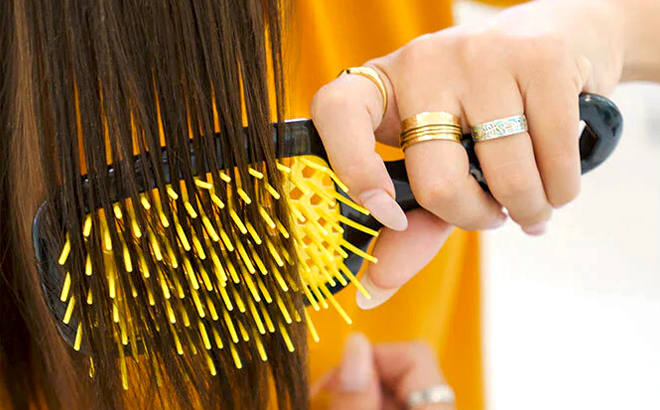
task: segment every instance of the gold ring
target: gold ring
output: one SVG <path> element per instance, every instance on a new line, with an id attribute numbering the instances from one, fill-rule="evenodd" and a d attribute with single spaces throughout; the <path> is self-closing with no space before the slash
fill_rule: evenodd
<path id="1" fill-rule="evenodd" d="M 423 112 L 404 119 L 401 124 L 402 131 L 399 138 L 400 147 L 405 151 L 408 147 L 421 142 L 436 140 L 445 140 L 457 142 L 461 143 L 462 132 L 459 118 L 452 114 L 445 112 Z"/>
<path id="2" fill-rule="evenodd" d="M 362 76 L 372 81 L 377 87 L 380 91 L 383 103 L 383 108 L 382 115 L 384 116 L 387 110 L 388 102 L 388 97 L 387 90 L 383 81 L 378 73 L 374 68 L 370 67 L 366 67 L 353 67 L 342 70 L 339 74 L 338 77 L 344 74 L 353 74 Z"/>

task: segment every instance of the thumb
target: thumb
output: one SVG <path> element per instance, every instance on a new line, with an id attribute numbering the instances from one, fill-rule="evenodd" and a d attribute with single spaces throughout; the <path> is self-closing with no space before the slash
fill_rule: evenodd
<path id="1" fill-rule="evenodd" d="M 350 335 L 345 344 L 342 360 L 335 383 L 331 387 L 331 396 L 329 410 L 380 410 L 382 398 L 374 363 L 373 350 L 369 341 L 361 332 Z"/>

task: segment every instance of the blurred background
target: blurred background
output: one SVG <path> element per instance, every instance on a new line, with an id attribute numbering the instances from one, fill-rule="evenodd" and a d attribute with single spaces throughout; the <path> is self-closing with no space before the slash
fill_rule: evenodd
<path id="1" fill-rule="evenodd" d="M 583 178 L 582 192 L 578 200 L 555 213 L 546 235 L 539 238 L 526 237 L 514 223 L 484 235 L 484 346 L 488 402 L 490 410 L 593 409 L 605 410 L 636 409 L 660 409 L 660 262 L 660 85 L 628 84 L 619 87 L 612 98 L 623 112 L 625 123 L 621 144 L 610 159 L 598 169 Z M 496 9 L 467 1 L 459 1 L 454 8 L 459 23 L 494 13 Z"/>

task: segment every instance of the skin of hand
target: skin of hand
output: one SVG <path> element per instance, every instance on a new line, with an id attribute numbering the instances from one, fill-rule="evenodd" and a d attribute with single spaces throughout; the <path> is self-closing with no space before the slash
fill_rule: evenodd
<path id="1" fill-rule="evenodd" d="M 385 410 L 405 409 L 405 403 L 411 392 L 446 383 L 439 369 L 433 352 L 428 345 L 418 342 L 387 343 L 374 345 L 362 334 L 356 333 L 349 336 L 345 344 L 341 364 L 329 370 L 313 383 L 310 390 L 313 398 L 323 390 L 331 392 L 329 410 Z M 432 404 L 419 409 L 421 410 L 455 410 L 455 404 Z"/>
<path id="2" fill-rule="evenodd" d="M 369 301 L 358 293 L 357 302 L 363 308 L 373 308 L 388 299 L 435 255 L 447 238 L 453 225 L 470 230 L 494 228 L 504 223 L 508 215 L 530 235 L 542 234 L 553 211 L 575 199 L 580 190 L 579 129 L 578 95 L 584 91 L 608 95 L 621 79 L 660 78 L 660 34 L 655 21 L 660 18 L 660 3 L 647 0 L 540 0 L 513 7 L 477 23 L 454 27 L 419 37 L 390 54 L 365 63 L 378 71 L 386 86 L 389 103 L 384 116 L 381 93 L 372 81 L 359 75 L 342 75 L 319 90 L 312 101 L 311 112 L 335 171 L 349 186 L 353 198 L 370 210 L 375 218 L 385 225 L 373 252 L 380 262 L 369 267 L 361 282 L 374 295 Z M 477 143 L 476 151 L 492 195 L 485 193 L 470 175 L 468 158 L 461 145 L 450 141 L 429 141 L 411 146 L 406 150 L 405 161 L 413 192 L 423 209 L 404 213 L 394 200 L 394 189 L 380 157 L 375 151 L 376 141 L 397 147 L 401 119 L 426 111 L 445 111 L 460 116 L 466 133 L 473 125 L 524 113 L 529 122 L 529 132 Z M 655 48 L 640 43 L 655 38 Z"/>

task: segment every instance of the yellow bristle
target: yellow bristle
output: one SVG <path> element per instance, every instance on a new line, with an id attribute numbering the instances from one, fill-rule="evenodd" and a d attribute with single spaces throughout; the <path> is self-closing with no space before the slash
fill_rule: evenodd
<path id="1" fill-rule="evenodd" d="M 184 206 L 190 217 L 194 219 L 198 217 L 198 215 L 193 206 L 190 202 L 186 201 L 184 202 Z"/>
<path id="2" fill-rule="evenodd" d="M 279 170 L 286 174 L 290 174 L 291 173 L 291 169 L 280 162 L 278 161 L 276 164 L 278 170 Z"/>
<path id="3" fill-rule="evenodd" d="M 171 186 L 167 186 L 166 190 L 168 195 L 174 200 L 178 200 L 179 196 L 176 192 Z"/>
<path id="4" fill-rule="evenodd" d="M 240 280 L 238 276 L 235 268 L 231 262 L 232 261 L 229 261 L 226 266 L 229 271 L 231 277 L 233 282 L 236 284 L 240 283 Z"/>
<path id="5" fill-rule="evenodd" d="M 86 303 L 91 306 L 93 303 L 93 296 L 91 287 L 88 291 L 87 296 Z"/>
<path id="6" fill-rule="evenodd" d="M 262 179 L 264 178 L 264 174 L 251 167 L 248 167 L 248 173 L 258 179 Z"/>
<path id="7" fill-rule="evenodd" d="M 211 198 L 214 203 L 221 209 L 223 209 L 225 208 L 225 204 L 224 203 L 218 196 L 213 193 L 211 193 Z"/>
<path id="8" fill-rule="evenodd" d="M 114 323 L 119 323 L 120 318 L 119 315 L 119 311 L 115 302 L 112 305 L 112 319 Z"/>
<path id="9" fill-rule="evenodd" d="M 184 326 L 187 328 L 190 327 L 191 323 L 189 318 L 188 313 L 185 307 L 181 305 L 179 308 L 179 312 L 182 318 Z"/>
<path id="10" fill-rule="evenodd" d="M 250 338 L 248 333 L 241 321 L 238 322 L 240 332 L 242 337 L 243 341 L 247 342 L 250 341 Z"/>
<path id="11" fill-rule="evenodd" d="M 171 324 L 175 324 L 176 322 L 176 316 L 174 311 L 169 300 L 167 298 L 165 301 L 166 310 L 168 317 L 169 321 Z"/>
<path id="12" fill-rule="evenodd" d="M 124 320 L 120 320 L 119 324 L 120 330 L 120 336 L 122 345 L 127 346 L 128 344 L 128 336 L 126 330 L 126 325 Z"/>
<path id="13" fill-rule="evenodd" d="M 281 274 L 277 268 L 272 267 L 271 270 L 272 275 L 274 276 L 278 284 L 283 291 L 288 292 L 289 288 L 281 275 Z"/>
<path id="14" fill-rule="evenodd" d="M 373 263 L 377 263 L 378 259 L 374 257 L 363 251 L 344 239 L 341 239 L 340 244 L 347 249 L 368 261 Z"/>
<path id="15" fill-rule="evenodd" d="M 224 348 L 224 345 L 220 336 L 216 328 L 214 327 L 212 327 L 212 331 L 215 343 L 217 347 L 217 348 L 222 349 Z"/>
<path id="16" fill-rule="evenodd" d="M 283 267 L 284 266 L 284 262 L 281 257 L 277 251 L 277 250 L 270 240 L 267 239 L 266 242 L 267 247 L 269 251 L 276 263 L 279 267 Z"/>
<path id="17" fill-rule="evenodd" d="M 305 310 L 304 313 L 305 319 L 307 326 L 307 328 L 311 335 L 313 340 L 318 343 L 320 340 L 319 336 L 309 314 Z"/>
<path id="18" fill-rule="evenodd" d="M 128 248 L 124 243 L 123 246 L 123 253 L 125 268 L 127 272 L 133 272 L 133 267 L 131 259 Z"/>
<path id="19" fill-rule="evenodd" d="M 61 291 L 60 298 L 61 302 L 65 302 L 67 301 L 71 285 L 71 276 L 69 272 L 66 272 L 65 278 Z"/>
<path id="20" fill-rule="evenodd" d="M 214 189 L 213 188 L 213 186 L 211 183 L 204 181 L 200 179 L 195 179 L 194 181 L 197 186 L 203 189 L 210 190 Z"/>
<path id="21" fill-rule="evenodd" d="M 251 249 L 251 255 L 254 262 L 262 275 L 266 275 L 268 272 L 265 265 L 259 256 L 254 249 Z"/>
<path id="22" fill-rule="evenodd" d="M 171 329 L 171 333 L 174 340 L 177 353 L 181 357 L 184 353 L 183 347 L 179 337 L 176 331 L 172 326 Z"/>
<path id="23" fill-rule="evenodd" d="M 306 285 L 303 285 L 304 292 L 308 300 L 312 306 L 316 311 L 320 311 L 320 307 L 316 299 L 312 294 L 309 289 Z"/>
<path id="24" fill-rule="evenodd" d="M 236 191 L 240 198 L 248 205 L 252 203 L 252 201 L 250 197 L 248 195 L 241 187 L 237 187 Z"/>
<path id="25" fill-rule="evenodd" d="M 250 274 L 246 273 L 242 276 L 253 298 L 256 302 L 260 302 L 261 298 L 258 292 L 252 279 Z"/>
<path id="26" fill-rule="evenodd" d="M 294 352 L 295 348 L 290 338 L 285 326 L 280 322 L 279 321 L 278 325 L 280 332 L 289 352 Z"/>
<path id="27" fill-rule="evenodd" d="M 90 361 L 89 371 L 88 373 L 90 378 L 94 378 L 96 373 L 95 370 L 94 361 L 93 363 L 93 359 L 90 355 L 89 361 Z"/>
<path id="28" fill-rule="evenodd" d="M 265 221 L 269 228 L 274 229 L 276 228 L 275 222 L 273 220 L 264 208 L 260 205 L 258 205 L 258 208 L 259 212 L 263 219 Z"/>
<path id="29" fill-rule="evenodd" d="M 241 313 L 245 313 L 246 312 L 245 305 L 241 297 L 237 292 L 235 289 L 234 289 L 232 293 L 234 300 L 238 308 Z"/>
<path id="30" fill-rule="evenodd" d="M 183 264 L 184 271 L 191 285 L 194 290 L 199 290 L 200 286 L 195 273 L 190 263 L 189 259 L 184 259 L 184 266 Z"/>
<path id="31" fill-rule="evenodd" d="M 131 224 L 133 232 L 136 238 L 138 238 L 138 239 L 142 237 L 142 232 L 140 229 L 136 219 L 134 216 L 131 220 Z"/>
<path id="32" fill-rule="evenodd" d="M 183 247 L 186 251 L 190 251 L 191 247 L 189 242 L 182 227 L 179 222 L 175 216 L 175 229 Z"/>
<path id="33" fill-rule="evenodd" d="M 141 196 L 140 200 L 142 205 L 145 210 L 149 210 L 151 209 L 151 205 L 149 201 L 145 195 L 141 195 Z"/>
<path id="34" fill-rule="evenodd" d="M 361 283 L 346 266 L 342 263 L 339 267 L 341 271 L 356 287 L 358 291 L 364 295 L 366 299 L 371 299 L 371 295 L 369 293 L 363 286 Z"/>
<path id="35" fill-rule="evenodd" d="M 323 295 L 319 289 L 319 287 L 312 283 L 310 287 L 313 293 L 320 305 L 323 309 L 327 309 L 330 307 L 329 306 Z"/>
<path id="36" fill-rule="evenodd" d="M 81 322 L 79 322 L 77 328 L 73 347 L 75 351 L 79 351 L 81 346 L 82 338 L 83 331 Z"/>
<path id="37" fill-rule="evenodd" d="M 205 227 L 207 232 L 211 238 L 214 242 L 217 242 L 221 239 L 212 225 L 210 220 L 209 219 L 206 215 L 202 215 L 202 221 Z"/>
<path id="38" fill-rule="evenodd" d="M 208 335 L 206 328 L 202 321 L 198 321 L 198 327 L 204 346 L 207 350 L 211 350 L 212 348 L 211 342 Z"/>
<path id="39" fill-rule="evenodd" d="M 245 226 L 238 215 L 235 211 L 234 209 L 229 209 L 229 213 L 231 218 L 236 225 L 239 229 L 242 234 L 247 234 L 247 230 Z"/>
<path id="40" fill-rule="evenodd" d="M 224 269 L 221 264 L 218 256 L 212 246 L 210 245 L 209 250 L 214 268 L 214 272 L 219 282 L 223 283 L 227 282 L 228 278 Z"/>
<path id="41" fill-rule="evenodd" d="M 280 297 L 276 295 L 276 302 L 287 324 L 291 324 L 292 320 L 289 312 L 283 301 Z"/>
<path id="42" fill-rule="evenodd" d="M 220 171 L 219 174 L 220 177 L 224 182 L 229 183 L 232 181 L 231 177 L 222 171 Z"/>
<path id="43" fill-rule="evenodd" d="M 66 262 L 71 250 L 71 244 L 70 239 L 68 233 L 66 239 L 66 240 L 61 251 L 61 253 L 58 259 L 58 264 L 63 266 Z"/>
<path id="44" fill-rule="evenodd" d="M 259 305 L 259 306 L 264 320 L 267 328 L 270 333 L 274 333 L 275 329 L 274 324 L 266 307 L 262 304 Z"/>
<path id="45" fill-rule="evenodd" d="M 226 287 L 220 287 L 219 289 L 221 296 L 222 299 L 228 311 L 233 311 L 233 305 L 225 288 Z"/>
<path id="46" fill-rule="evenodd" d="M 219 318 L 215 305 L 211 299 L 207 297 L 206 296 L 206 300 L 207 306 L 211 315 L 212 320 L 215 321 L 219 320 Z"/>
<path id="47" fill-rule="evenodd" d="M 359 212 L 365 215 L 370 215 L 370 212 L 365 208 L 357 204 L 351 200 L 340 193 L 334 190 L 330 190 L 330 193 L 334 198 L 350 207 Z"/>
<path id="48" fill-rule="evenodd" d="M 115 277 L 115 272 L 113 268 L 109 268 L 111 269 L 108 271 L 107 280 L 108 282 L 109 296 L 111 299 L 115 299 L 117 294 L 116 284 Z"/>
<path id="49" fill-rule="evenodd" d="M 253 302 L 252 301 L 248 301 L 248 305 L 254 321 L 257 327 L 260 334 L 265 334 L 266 330 L 259 314 Z"/>
<path id="50" fill-rule="evenodd" d="M 207 291 L 211 292 L 214 290 L 213 285 L 209 276 L 206 270 L 202 264 L 200 264 L 199 267 L 199 271 L 203 282 Z"/>
<path id="51" fill-rule="evenodd" d="M 234 343 L 238 343 L 239 341 L 238 335 L 231 319 L 226 310 L 223 314 L 224 320 L 229 332 L 231 336 L 231 338 Z"/>
<path id="52" fill-rule="evenodd" d="M 191 236 L 194 248 L 198 257 L 203 260 L 206 259 L 206 253 L 204 252 L 204 248 L 198 238 L 197 235 L 195 235 L 194 231 L 191 231 Z"/>
<path id="53" fill-rule="evenodd" d="M 270 294 L 270 293 L 261 279 L 262 278 L 256 277 L 257 284 L 262 295 L 263 295 L 263 299 L 268 303 L 272 303 L 272 298 Z"/>
<path id="54" fill-rule="evenodd" d="M 83 236 L 86 238 L 90 237 L 92 225 L 92 220 L 91 215 L 87 215 L 84 222 L 83 227 Z"/>
<path id="55" fill-rule="evenodd" d="M 161 275 L 159 279 L 159 283 L 161 287 L 162 292 L 165 299 L 167 300 L 171 299 L 171 293 L 168 285 L 165 280 L 163 276 Z"/>
<path id="56" fill-rule="evenodd" d="M 151 245 L 151 249 L 155 257 L 159 262 L 163 260 L 161 249 L 156 240 L 156 236 L 150 229 L 149 232 L 149 241 Z"/>
<path id="57" fill-rule="evenodd" d="M 274 187 L 267 182 L 264 182 L 264 185 L 266 190 L 275 200 L 279 200 L 281 197 L 281 196 Z"/>
<path id="58" fill-rule="evenodd" d="M 279 220 L 276 220 L 275 222 L 278 229 L 283 237 L 286 239 L 290 238 L 290 235 L 286 228 L 283 225 Z"/>
<path id="59" fill-rule="evenodd" d="M 372 236 L 376 237 L 380 234 L 376 231 L 356 222 L 348 218 L 347 218 L 340 214 L 339 216 L 338 214 L 338 220 L 345 224 L 350 226 L 360 231 L 368 234 Z"/>
<path id="60" fill-rule="evenodd" d="M 261 245 L 262 241 L 252 224 L 249 221 L 245 223 L 247 229 L 250 235 L 253 239 L 256 245 Z"/>
<path id="61" fill-rule="evenodd" d="M 238 251 L 241 259 L 244 263 L 250 273 L 255 273 L 256 271 L 245 249 L 240 241 L 236 242 L 236 244 Z"/>
<path id="62" fill-rule="evenodd" d="M 206 361 L 209 368 L 209 371 L 212 376 L 216 376 L 217 375 L 217 371 L 215 365 L 211 356 L 207 354 L 205 354 Z"/>
<path id="63" fill-rule="evenodd" d="M 229 252 L 233 252 L 234 248 L 235 249 L 229 237 L 222 227 L 220 230 L 220 234 L 222 241 L 225 246 L 226 250 Z"/>
<path id="64" fill-rule="evenodd" d="M 265 349 L 261 340 L 257 335 L 254 335 L 254 340 L 256 344 L 260 359 L 265 363 L 268 359 Z"/>
<path id="65" fill-rule="evenodd" d="M 346 322 L 348 325 L 352 324 L 352 320 L 350 318 L 325 285 L 318 286 L 324 295 L 330 303 L 333 306 Z"/>
<path id="66" fill-rule="evenodd" d="M 120 371 L 122 383 L 122 386 L 124 390 L 129 390 L 127 365 L 124 353 L 123 346 L 121 346 L 118 342 L 118 348 L 120 359 Z"/>
<path id="67" fill-rule="evenodd" d="M 154 296 L 150 286 L 148 286 L 146 287 L 147 291 L 148 302 L 150 306 L 155 306 L 156 304 Z"/>
<path id="68" fill-rule="evenodd" d="M 92 276 L 93 271 L 92 270 L 91 258 L 89 254 L 87 254 L 85 262 L 85 275 L 88 276 Z"/>
<path id="69" fill-rule="evenodd" d="M 242 369 L 243 366 L 237 351 L 234 346 L 235 345 L 230 345 L 230 348 L 235 365 L 237 369 Z"/>
<path id="70" fill-rule="evenodd" d="M 177 269 L 179 266 L 178 260 L 177 259 L 172 248 L 169 243 L 169 241 L 165 240 L 165 243 L 166 251 L 168 255 L 169 261 L 173 269 Z"/>
<path id="71" fill-rule="evenodd" d="M 113 204 L 113 210 L 116 218 L 121 220 L 123 216 L 121 209 L 118 203 L 114 203 L 116 204 Z"/>
<path id="72" fill-rule="evenodd" d="M 194 304 L 197 310 L 198 314 L 200 318 L 205 318 L 206 316 L 203 304 L 201 302 L 198 292 L 194 289 L 192 289 L 191 292 Z"/>
<path id="73" fill-rule="evenodd" d="M 300 323 L 302 320 L 302 318 L 299 313 L 297 309 L 294 306 L 293 310 L 294 316 L 294 320 L 298 323 Z"/>

